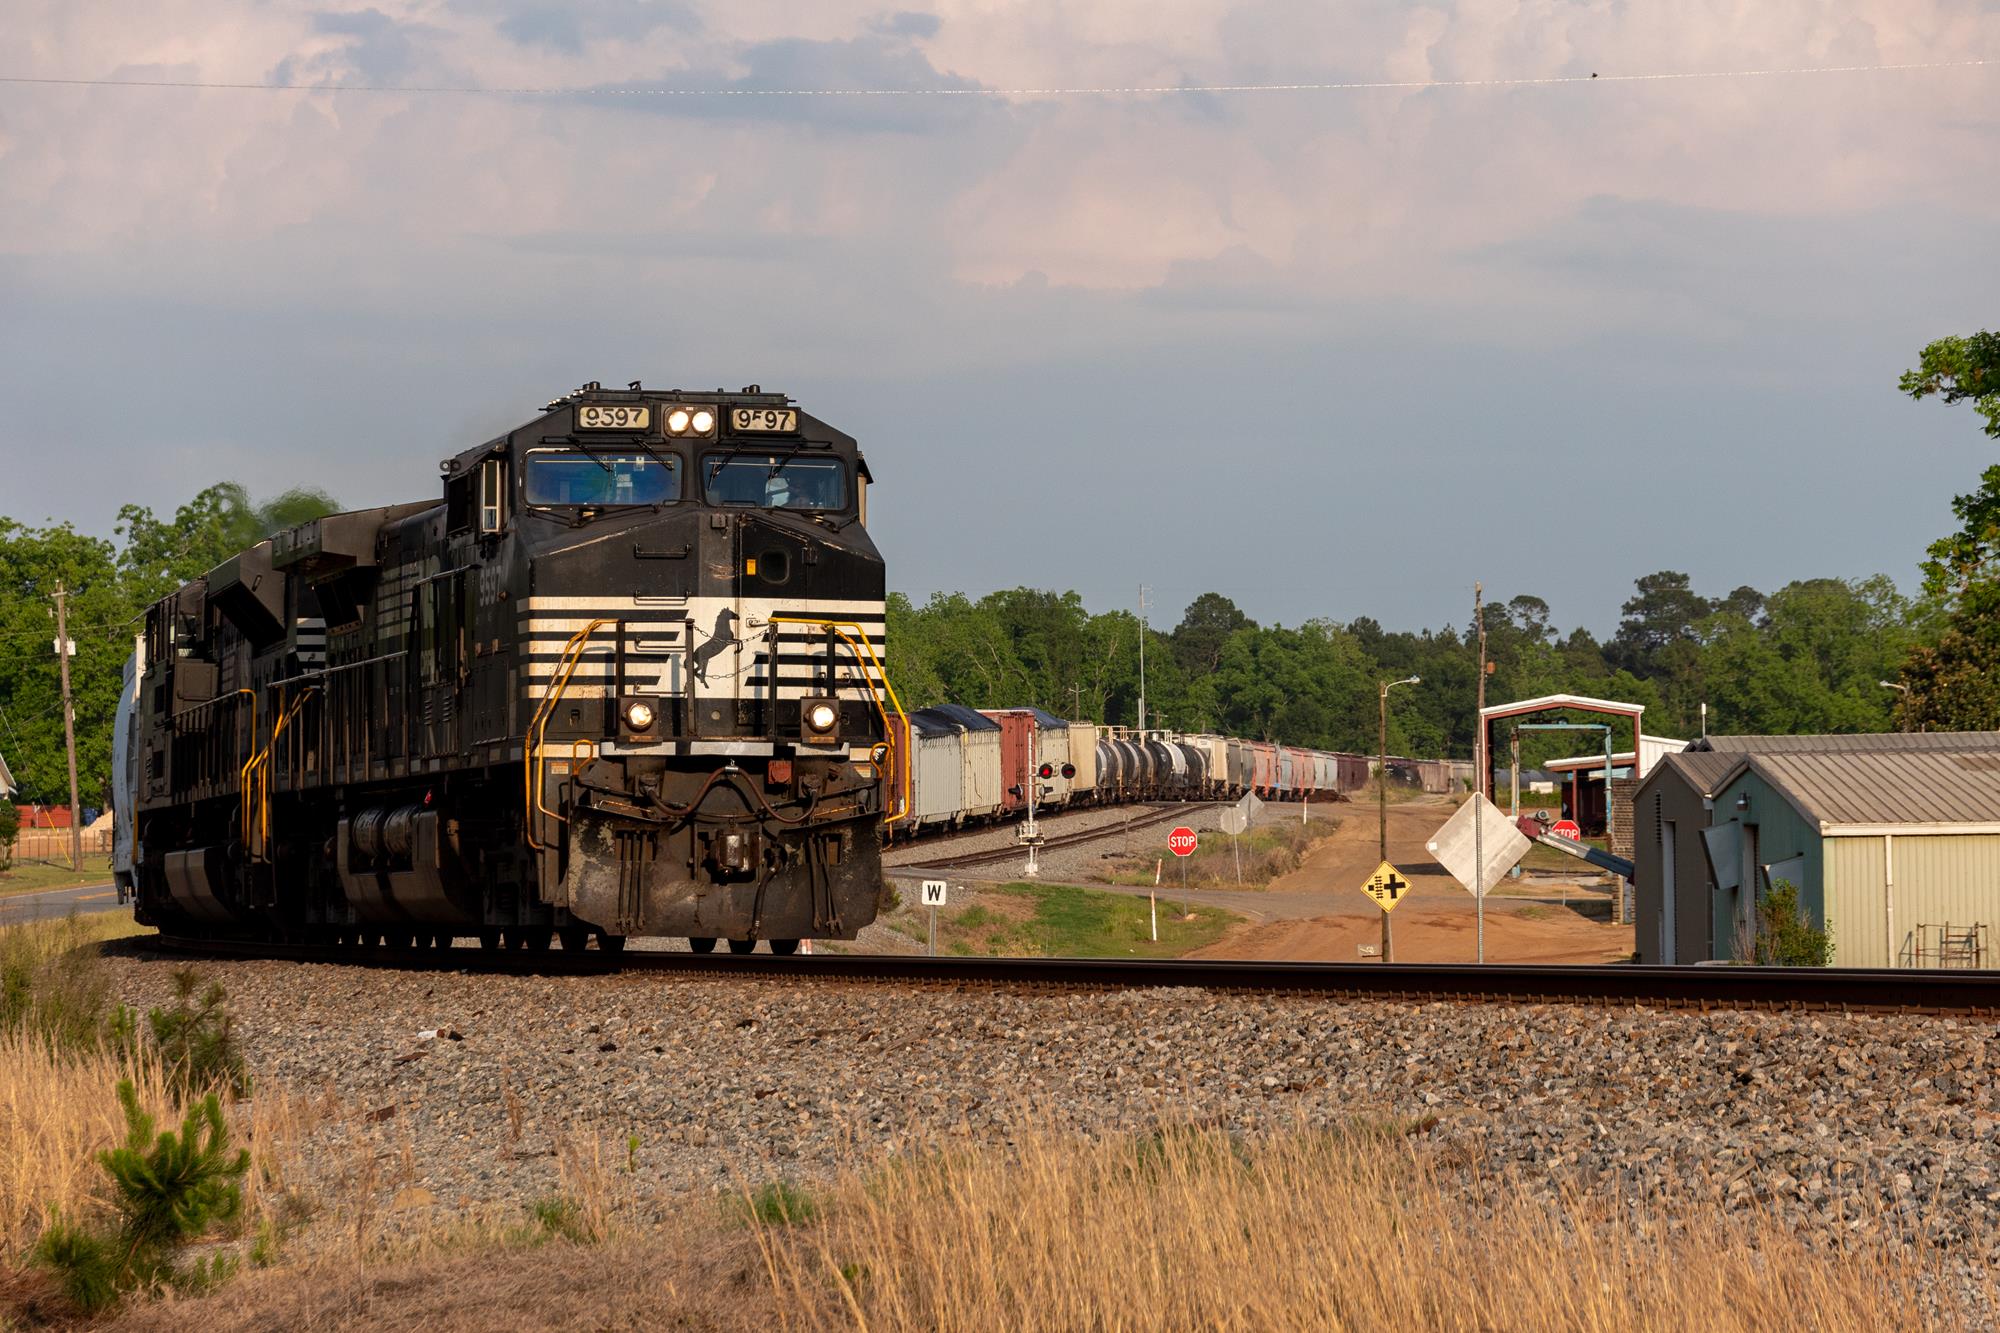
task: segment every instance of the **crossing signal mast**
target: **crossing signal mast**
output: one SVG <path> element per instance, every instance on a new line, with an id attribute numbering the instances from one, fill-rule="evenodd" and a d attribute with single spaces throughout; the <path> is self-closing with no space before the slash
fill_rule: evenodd
<path id="1" fill-rule="evenodd" d="M 1027 784 L 1027 810 L 1025 822 L 1017 834 L 1028 849 L 1028 859 L 1024 872 L 1030 879 L 1039 875 L 1037 853 L 1044 840 L 1039 833 L 1036 818 L 1038 800 L 1052 790 L 1042 785 L 1056 778 L 1058 772 L 1066 780 L 1074 778 L 1076 771 L 1074 764 L 1066 762 L 1059 767 L 1045 761 L 1037 762 L 1035 748 L 1039 724 L 1029 728 L 1028 766 L 1031 775 Z"/>

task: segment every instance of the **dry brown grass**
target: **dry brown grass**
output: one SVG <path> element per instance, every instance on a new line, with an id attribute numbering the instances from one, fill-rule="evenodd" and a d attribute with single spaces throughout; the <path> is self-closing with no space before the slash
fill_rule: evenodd
<path id="1" fill-rule="evenodd" d="M 144 1045 L 136 1050 L 96 1039 L 110 1008 L 109 988 L 90 945 L 138 933 L 128 913 L 107 913 L 0 929 L 0 958 L 12 979 L 26 978 L 30 990 L 12 1026 L 0 1026 L 0 1268 L 22 1260 L 47 1222 L 58 1213 L 80 1221 L 103 1215 L 110 1206 L 108 1181 L 95 1157 L 125 1139 L 127 1129 L 116 1093 L 118 1082 L 131 1079 L 142 1106 L 167 1128 L 177 1126 L 186 1109 L 158 1057 Z M 253 1149 L 253 1168 L 245 1180 L 245 1225 L 249 1231 L 296 1221 L 300 1205 L 289 1189 L 299 1145 L 323 1117 L 315 1105 L 273 1089 L 227 1106 L 233 1133 Z"/>
<path id="2" fill-rule="evenodd" d="M 804 1228 L 767 1224 L 758 1235 L 779 1308 L 798 1312 L 785 1326 L 811 1329 L 1672 1330 L 1866 1330 L 1965 1326 L 1977 1320 L 1936 1293 L 1945 1265 L 1871 1243 L 1818 1253 L 1771 1220 L 1669 1219 L 1574 1196 L 1552 1204 L 1500 1183 L 1442 1179 L 1423 1153 L 1393 1135 L 1284 1134 L 1246 1146 L 1217 1131 L 1191 1130 L 1136 1140 L 1027 1139 L 1017 1150 L 952 1151 L 846 1178 L 823 1197 L 819 1221 Z"/>
<path id="3" fill-rule="evenodd" d="M 109 1203 L 105 1179 L 94 1154 L 123 1140 L 126 1127 L 115 1092 L 119 1080 L 132 1078 L 143 1106 L 159 1115 L 177 1114 L 160 1063 L 150 1058 L 131 1059 L 108 1051 L 64 1052 L 26 1031 L 0 1032 L 0 1262 L 19 1260 L 57 1209 L 71 1217 L 86 1216 Z"/>
<path id="4" fill-rule="evenodd" d="M 693 1199 L 668 1220 L 637 1228 L 618 1175 L 580 1143 L 563 1166 L 582 1240 L 443 1219 L 423 1233 L 358 1253 L 316 1253 L 287 1268 L 249 1275 L 215 1295 L 132 1306 L 114 1326 L 123 1329 L 590 1329 L 659 1327 L 776 1330 L 1605 1330 L 1899 1330 L 1979 1326 L 1989 1305 L 1964 1306 L 1945 1260 L 1870 1239 L 1810 1246 L 1767 1219 L 1667 1218 L 1635 1200 L 1537 1199 L 1530 1191 L 1437 1165 L 1422 1143 L 1385 1128 L 1346 1134 L 1290 1132 L 1246 1143 L 1209 1129 L 1097 1140 L 1029 1134 L 1018 1140 L 886 1159 L 825 1186 L 781 1191 L 748 1188 L 736 1202 Z"/>

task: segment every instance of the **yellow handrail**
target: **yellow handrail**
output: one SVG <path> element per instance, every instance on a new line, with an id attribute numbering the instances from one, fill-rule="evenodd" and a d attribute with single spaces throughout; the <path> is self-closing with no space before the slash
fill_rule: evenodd
<path id="1" fill-rule="evenodd" d="M 604 626 L 616 623 L 615 619 L 600 618 L 592 620 L 569 639 L 550 683 L 530 722 L 524 744 L 524 836 L 533 850 L 545 850 L 544 845 L 534 836 L 536 811 L 562 819 L 559 813 L 547 810 L 541 803 L 542 753 L 547 722 L 564 693 L 585 649 L 589 636 Z"/>
<path id="2" fill-rule="evenodd" d="M 239 820 L 246 847 L 248 846 L 249 824 L 252 817 L 253 808 L 248 798 L 248 784 L 250 771 L 257 758 L 256 720 L 257 716 L 257 692 L 250 688 L 240 688 L 232 693 L 237 696 L 246 696 L 250 697 L 251 721 L 250 733 L 251 755 L 239 768 Z"/>
<path id="3" fill-rule="evenodd" d="M 831 620 L 821 618 L 772 615 L 770 623 L 816 626 L 837 635 L 854 653 L 858 662 L 865 653 L 867 663 L 873 665 L 898 719 L 903 725 L 902 735 L 908 735 L 908 717 L 895 692 L 880 658 L 875 652 L 865 630 L 857 622 Z M 864 665 L 862 680 L 883 722 L 890 751 L 900 762 L 907 778 L 908 746 L 896 744 L 897 731 L 890 726 L 888 712 Z M 891 787 L 899 808 L 883 820 L 886 825 L 908 817 L 909 802 L 904 783 L 898 783 L 892 769 Z M 849 628 L 860 638 L 859 645 L 846 633 Z"/>
<path id="4" fill-rule="evenodd" d="M 271 736 L 261 749 L 257 748 L 254 727 L 256 701 L 254 692 L 242 689 L 236 693 L 252 693 L 253 723 L 253 753 L 239 772 L 239 793 L 243 841 L 246 849 L 255 849 L 258 855 L 263 855 L 263 845 L 268 842 L 270 820 L 269 765 L 279 737 L 316 687 L 307 686 L 287 708 L 280 695 L 279 713 Z"/>

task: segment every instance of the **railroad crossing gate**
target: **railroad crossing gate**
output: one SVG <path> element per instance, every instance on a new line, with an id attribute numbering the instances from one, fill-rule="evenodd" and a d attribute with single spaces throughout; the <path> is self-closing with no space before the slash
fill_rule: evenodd
<path id="1" fill-rule="evenodd" d="M 1194 830 L 1186 826 L 1178 826 L 1169 835 L 1169 848 L 1178 857 L 1184 858 L 1193 855 L 1197 846 L 1197 836 Z"/>
<path id="2" fill-rule="evenodd" d="M 922 882 L 922 905 L 931 908 L 946 906 L 947 896 L 947 882 L 942 880 L 927 880 Z"/>
<path id="3" fill-rule="evenodd" d="M 1392 910 L 1411 887 L 1406 877 L 1389 862 L 1383 861 L 1360 888 L 1386 912 Z"/>

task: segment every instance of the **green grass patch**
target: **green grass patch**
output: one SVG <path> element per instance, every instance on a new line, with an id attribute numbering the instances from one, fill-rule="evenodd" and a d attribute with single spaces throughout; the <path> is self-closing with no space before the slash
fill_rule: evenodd
<path id="1" fill-rule="evenodd" d="M 738 1205 L 745 1219 L 767 1226 L 789 1225 L 810 1222 L 818 1213 L 819 1205 L 807 1191 L 792 1182 L 780 1179 L 771 1181 L 739 1198 Z"/>
<path id="2" fill-rule="evenodd" d="M 1017 883 L 981 891 L 1011 901 L 993 908 L 978 904 L 939 923 L 939 951 L 963 955 L 991 956 L 1175 958 L 1213 942 L 1239 919 L 1231 913 L 1197 904 L 1190 918 L 1181 918 L 1179 902 L 1163 887 L 1159 901 L 1159 940 L 1150 938 L 1149 904 L 1142 898 L 1074 887 Z"/>
<path id="3" fill-rule="evenodd" d="M 0 871 L 0 895 L 37 892 L 68 888 L 110 884 L 113 880 L 109 855 L 85 855 L 81 870 L 72 870 L 66 858 L 56 862 L 16 861 L 8 868 Z"/>

